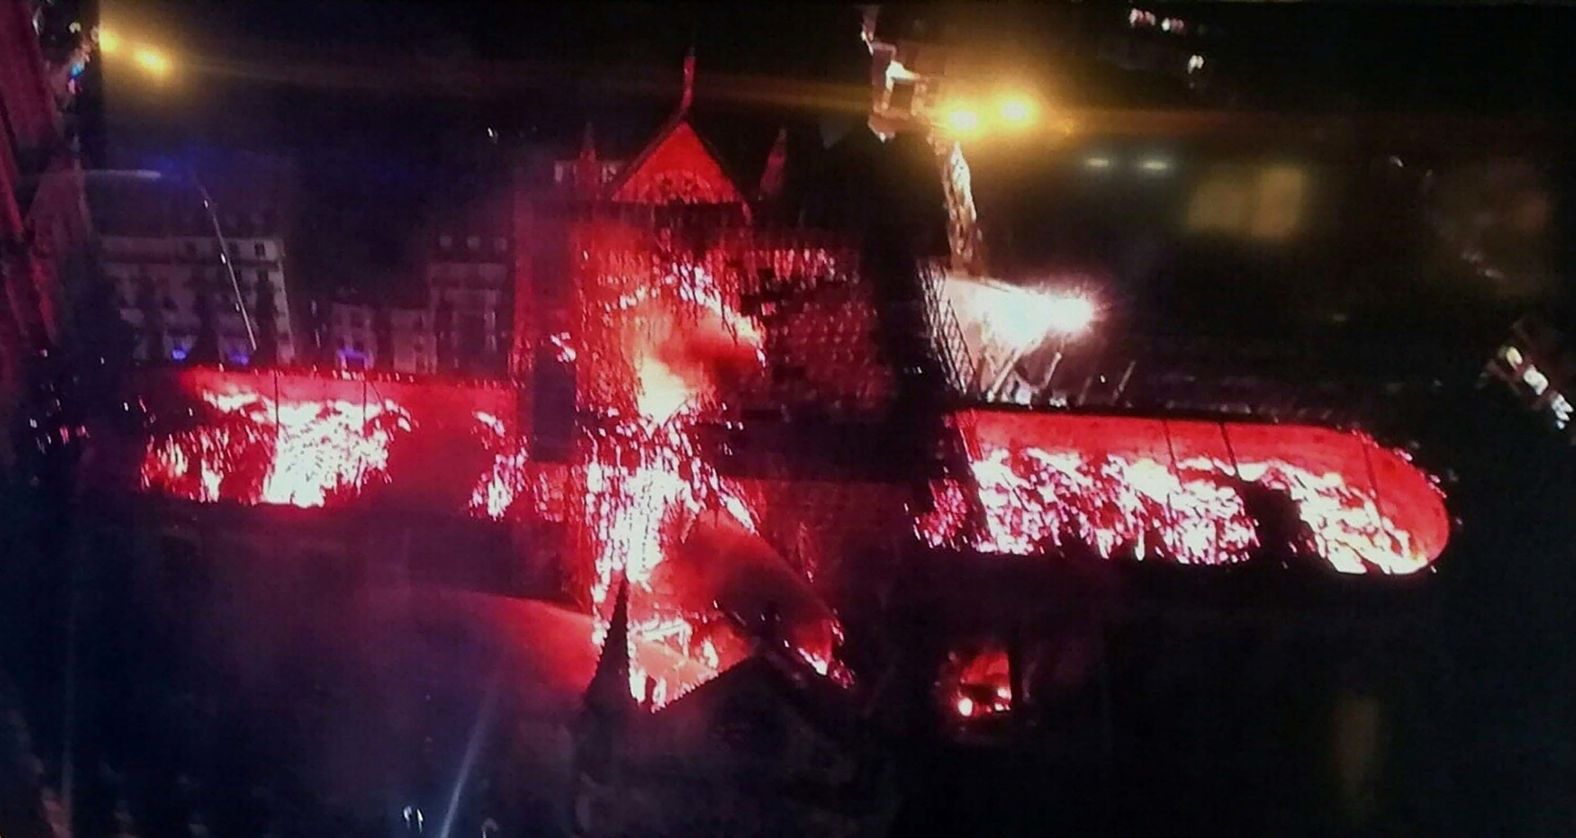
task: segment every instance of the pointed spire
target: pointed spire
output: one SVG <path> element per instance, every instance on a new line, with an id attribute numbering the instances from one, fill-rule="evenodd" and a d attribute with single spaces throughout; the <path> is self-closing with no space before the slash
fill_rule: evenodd
<path id="1" fill-rule="evenodd" d="M 633 709 L 638 706 L 630 687 L 630 658 L 628 624 L 628 589 L 627 576 L 620 580 L 613 611 L 601 654 L 592 678 L 587 687 L 584 699 L 588 708 L 607 713 L 618 713 Z"/>
<path id="2" fill-rule="evenodd" d="M 679 108 L 679 116 L 682 117 L 687 115 L 693 100 L 693 93 L 695 74 L 695 51 L 692 44 L 684 60 L 683 71 L 683 88 Z"/>
<path id="3" fill-rule="evenodd" d="M 760 199 L 774 199 L 781 190 L 783 183 L 783 171 L 785 166 L 787 150 L 787 128 L 781 128 L 767 158 L 758 189 Z"/>

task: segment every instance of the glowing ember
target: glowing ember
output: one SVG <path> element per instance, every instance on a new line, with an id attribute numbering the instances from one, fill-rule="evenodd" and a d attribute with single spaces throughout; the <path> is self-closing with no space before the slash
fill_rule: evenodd
<path id="1" fill-rule="evenodd" d="M 664 423 L 688 403 L 694 394 L 693 388 L 667 365 L 653 358 L 642 358 L 638 367 L 639 390 L 637 396 L 637 408 L 641 415 L 659 424 Z"/>
<path id="2" fill-rule="evenodd" d="M 473 488 L 470 503 L 470 511 L 495 519 L 501 519 L 519 496 L 528 491 L 530 480 L 528 452 L 524 440 L 510 434 L 503 420 L 484 412 L 475 412 L 475 417 L 480 425 L 484 445 L 494 459 L 487 472 L 482 475 Z"/>
<path id="3" fill-rule="evenodd" d="M 324 506 L 331 498 L 358 493 L 371 483 L 387 479 L 388 449 L 395 436 L 413 429 L 408 412 L 391 400 L 365 403 L 335 400 L 276 401 L 256 393 L 233 390 L 229 392 L 204 391 L 199 397 L 219 414 L 213 422 L 148 442 L 140 473 L 143 487 L 190 500 L 210 502 L 221 500 L 311 507 Z"/>
<path id="4" fill-rule="evenodd" d="M 594 564 L 590 593 L 598 615 L 595 640 L 600 644 L 606 630 L 606 613 L 617 578 L 622 574 L 629 580 L 631 592 L 631 639 L 658 643 L 714 670 L 725 664 L 712 641 L 699 635 L 691 615 L 679 610 L 671 593 L 654 589 L 653 574 L 673 549 L 685 527 L 707 509 L 722 509 L 753 533 L 755 525 L 742 500 L 695 453 L 684 429 L 674 423 L 661 427 L 635 423 L 593 438 L 583 459 L 581 475 L 584 485 L 581 518 Z M 670 685 L 664 673 L 646 671 L 636 659 L 632 669 L 632 691 L 642 697 L 647 676 L 654 680 L 653 702 L 659 706 L 672 698 L 676 689 L 694 685 Z"/>
<path id="5" fill-rule="evenodd" d="M 1351 485 L 1338 471 L 1319 473 L 1279 460 L 1240 462 L 1236 472 L 1228 461 L 1196 456 L 1171 466 L 1148 457 L 1093 456 L 1077 450 L 1048 450 L 1031 446 L 1016 450 L 993 448 L 972 463 L 972 475 L 978 487 L 977 500 L 984 514 L 983 530 L 963 543 L 969 498 L 955 481 L 937 486 L 934 509 L 917 520 L 916 532 L 930 546 L 967 547 L 985 552 L 1024 555 L 1065 547 L 1070 540 L 1080 541 L 1102 557 L 1130 554 L 1137 559 L 1162 558 L 1185 564 L 1219 564 L 1246 561 L 1256 546 L 1261 525 L 1250 513 L 1243 495 L 1254 485 L 1282 493 L 1291 501 L 1317 552 L 1340 572 L 1411 573 L 1427 565 L 1432 557 L 1422 550 L 1408 531 L 1377 509 L 1371 490 Z"/>
<path id="6" fill-rule="evenodd" d="M 951 653 L 942 668 L 938 685 L 940 702 L 943 707 L 949 707 L 963 720 L 976 720 L 1008 712 L 1012 707 L 1010 667 L 1007 654 L 999 647 L 989 647 L 967 654 L 956 652 Z"/>
<path id="7" fill-rule="evenodd" d="M 695 448 L 690 430 L 698 420 L 718 416 L 718 382 L 729 374 L 757 368 L 762 360 L 759 331 L 753 320 L 738 313 L 714 275 L 698 265 L 679 264 L 645 277 L 603 272 L 582 281 L 580 355 L 588 374 L 580 380 L 579 404 L 598 419 L 583 429 L 573 474 L 579 499 L 580 546 L 591 559 L 589 590 L 599 644 L 605 634 L 615 582 L 621 575 L 630 585 L 631 640 L 659 644 L 714 672 L 731 663 L 744 646 L 716 621 L 679 605 L 685 593 L 658 584 L 658 571 L 696 519 L 709 509 L 723 512 L 751 533 L 757 531 L 753 515 L 737 490 L 726 484 Z M 631 691 L 643 698 L 649 679 L 653 704 L 660 706 L 695 684 L 675 682 L 670 671 L 654 670 L 638 657 L 631 664 Z M 831 661 L 818 658 L 820 671 L 831 672 Z"/>

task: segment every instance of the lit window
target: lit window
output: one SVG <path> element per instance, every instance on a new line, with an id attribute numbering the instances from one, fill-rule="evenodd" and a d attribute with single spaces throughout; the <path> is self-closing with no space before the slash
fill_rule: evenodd
<path id="1" fill-rule="evenodd" d="M 449 249 L 453 247 L 453 239 L 452 235 L 446 233 L 440 235 L 438 239 L 439 247 L 443 249 Z"/>
<path id="2" fill-rule="evenodd" d="M 1502 348 L 1500 355 L 1503 360 L 1513 368 L 1519 368 L 1523 362 L 1524 358 L 1519 349 L 1514 346 L 1508 345 Z"/>
<path id="3" fill-rule="evenodd" d="M 1573 405 L 1561 394 L 1556 393 L 1550 400 L 1550 409 L 1554 417 L 1556 428 L 1564 429 L 1569 425 L 1573 415 Z"/>
<path id="4" fill-rule="evenodd" d="M 472 251 L 478 251 L 481 247 L 481 236 L 472 235 L 467 237 L 467 248 Z"/>
<path id="5" fill-rule="evenodd" d="M 1523 382 L 1532 390 L 1535 395 L 1541 395 L 1547 390 L 1549 383 L 1548 377 L 1534 366 L 1528 365 L 1521 376 Z"/>

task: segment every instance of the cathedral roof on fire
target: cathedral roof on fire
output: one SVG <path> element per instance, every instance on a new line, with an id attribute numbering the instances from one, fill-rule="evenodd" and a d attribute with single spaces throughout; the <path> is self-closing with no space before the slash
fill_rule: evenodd
<path id="1" fill-rule="evenodd" d="M 616 203 L 674 203 L 724 204 L 745 202 L 744 193 L 722 167 L 718 156 L 689 123 L 689 107 L 693 98 L 694 58 L 693 53 L 685 60 L 683 93 L 678 109 L 637 156 L 632 160 L 609 186 L 608 195 Z"/>

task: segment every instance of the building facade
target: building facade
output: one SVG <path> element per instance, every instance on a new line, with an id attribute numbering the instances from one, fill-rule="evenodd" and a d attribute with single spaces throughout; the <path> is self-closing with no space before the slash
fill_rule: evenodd
<path id="1" fill-rule="evenodd" d="M 206 177 L 200 188 L 194 176 L 153 174 L 95 186 L 92 197 L 104 276 L 113 286 L 121 317 L 133 329 L 133 358 L 145 362 L 196 362 L 241 365 L 293 364 L 303 359 L 305 334 L 296 329 L 301 320 L 293 315 L 295 300 L 287 285 L 289 210 L 293 168 L 286 161 L 251 156 L 237 160 L 235 168 Z M 211 189 L 212 201 L 205 205 L 201 189 Z"/>

